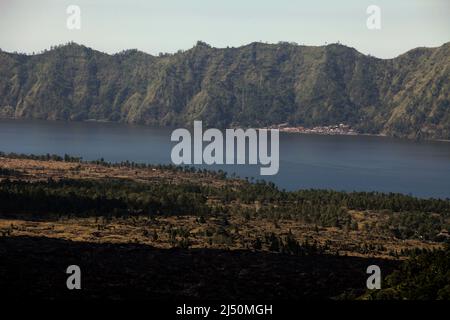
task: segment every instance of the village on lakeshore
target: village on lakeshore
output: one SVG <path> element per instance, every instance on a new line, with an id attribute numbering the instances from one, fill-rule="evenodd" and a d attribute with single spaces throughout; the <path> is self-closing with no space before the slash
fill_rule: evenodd
<path id="1" fill-rule="evenodd" d="M 320 126 L 316 126 L 311 128 L 307 128 L 302 126 L 294 127 L 289 126 L 288 123 L 281 123 L 283 124 L 275 125 L 268 128 L 271 129 L 277 129 L 281 132 L 296 133 L 315 134 L 332 135 L 357 135 L 358 133 L 348 125 L 342 123 L 338 125 Z"/>

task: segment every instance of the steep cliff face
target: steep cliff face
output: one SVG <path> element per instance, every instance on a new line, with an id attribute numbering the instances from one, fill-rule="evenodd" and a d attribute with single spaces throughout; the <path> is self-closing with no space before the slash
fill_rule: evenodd
<path id="1" fill-rule="evenodd" d="M 30 56 L 0 52 L 0 117 L 79 120 L 89 119 L 161 125 L 190 125 L 194 119 L 202 119 L 207 125 L 221 127 L 233 125 L 260 126 L 286 122 L 306 126 L 348 123 L 362 132 L 377 133 L 414 138 L 450 138 L 450 42 L 438 48 L 417 48 L 391 60 L 383 60 L 364 55 L 351 48 L 340 45 L 317 47 L 300 46 L 286 43 L 274 44 L 253 43 L 239 48 L 216 49 L 200 42 L 192 49 L 172 55 L 156 57 L 135 50 L 109 55 L 75 44 L 61 46 L 37 55 Z"/>

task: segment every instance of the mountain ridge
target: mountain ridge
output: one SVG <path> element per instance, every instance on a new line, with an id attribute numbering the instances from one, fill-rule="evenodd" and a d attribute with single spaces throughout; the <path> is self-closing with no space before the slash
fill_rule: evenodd
<path id="1" fill-rule="evenodd" d="M 450 139 L 450 107 L 449 90 L 450 42 L 436 48 L 415 48 L 393 59 L 382 59 L 362 54 L 355 49 L 338 44 L 317 47 L 283 43 L 274 44 L 254 43 L 235 48 L 213 48 L 200 40 L 193 48 L 173 54 L 151 55 L 135 49 L 127 50 L 112 55 L 73 43 L 55 47 L 48 51 L 34 55 L 17 54 L 0 51 L 0 118 L 34 118 L 52 120 L 102 120 L 153 125 L 189 125 L 195 119 L 203 120 L 206 126 L 224 127 L 237 125 L 258 127 L 283 123 L 306 126 L 347 123 L 362 133 L 372 133 L 411 138 Z"/>

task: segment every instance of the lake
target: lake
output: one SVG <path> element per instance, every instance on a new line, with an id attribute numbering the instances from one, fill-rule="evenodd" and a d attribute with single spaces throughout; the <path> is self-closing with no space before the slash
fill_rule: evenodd
<path id="1" fill-rule="evenodd" d="M 282 188 L 289 190 L 308 188 L 333 189 L 340 191 L 369 191 L 398 192 L 423 197 L 450 198 L 450 143 L 434 141 L 416 142 L 403 139 L 369 136 L 335 136 L 311 135 L 280 133 L 280 170 L 276 176 L 259 176 L 259 166 L 236 165 L 213 166 L 209 169 L 221 169 L 239 176 L 272 181 Z M 171 129 L 108 123 L 88 122 L 69 122 L 26 120 L 0 120 L 0 151 L 33 154 L 52 154 L 82 156 L 84 160 L 93 160 L 101 158 L 113 162 L 127 160 L 144 163 L 165 164 L 171 163 L 170 152 L 175 143 L 170 141 Z"/>

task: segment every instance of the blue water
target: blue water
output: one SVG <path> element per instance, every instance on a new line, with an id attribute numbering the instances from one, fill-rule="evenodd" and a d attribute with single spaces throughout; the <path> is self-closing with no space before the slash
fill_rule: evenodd
<path id="1" fill-rule="evenodd" d="M 212 170 L 220 168 L 230 173 L 235 173 L 239 176 L 274 181 L 279 187 L 289 190 L 305 188 L 319 188 L 350 191 L 371 191 L 398 192 L 423 197 L 431 197 L 450 198 L 450 142 L 417 142 L 401 139 L 366 136 L 331 136 L 288 134 L 280 134 L 280 170 L 276 176 L 259 176 L 259 166 L 235 165 L 213 166 Z M 62 155 L 66 153 L 88 160 L 103 158 L 108 161 L 119 161 L 126 160 L 156 164 L 163 163 L 171 163 L 170 152 L 175 143 L 170 141 L 171 129 L 107 123 L 67 122 L 19 120 L 0 120 L 0 150 L 6 152 L 43 154 L 49 153 Z"/>

